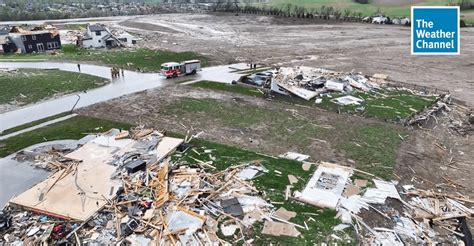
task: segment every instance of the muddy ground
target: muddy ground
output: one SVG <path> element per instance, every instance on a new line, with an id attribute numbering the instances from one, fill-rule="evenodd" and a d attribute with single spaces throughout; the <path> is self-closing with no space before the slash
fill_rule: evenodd
<path id="1" fill-rule="evenodd" d="M 402 26 L 368 24 L 360 23 L 346 23 L 330 21 L 293 19 L 267 16 L 222 14 L 215 15 L 201 14 L 167 14 L 155 16 L 134 17 L 124 21 L 118 21 L 114 24 L 145 38 L 140 44 L 145 47 L 178 51 L 195 51 L 210 56 L 214 63 L 224 64 L 238 61 L 263 63 L 269 65 L 304 65 L 329 68 L 344 71 L 359 71 L 365 74 L 384 73 L 389 75 L 393 80 L 417 85 L 430 86 L 450 90 L 456 98 L 466 101 L 470 106 L 474 106 L 474 28 L 462 28 L 461 33 L 461 56 L 411 56 L 410 51 L 410 28 Z"/>

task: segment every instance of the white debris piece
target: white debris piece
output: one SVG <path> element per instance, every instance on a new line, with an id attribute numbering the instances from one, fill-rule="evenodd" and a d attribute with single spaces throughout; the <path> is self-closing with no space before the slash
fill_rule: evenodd
<path id="1" fill-rule="evenodd" d="M 370 189 L 367 189 L 363 196 L 363 200 L 368 203 L 380 204 L 384 204 L 387 197 L 389 197 L 390 193 L 390 192 L 378 189 L 372 188 L 368 188 Z"/>
<path id="2" fill-rule="evenodd" d="M 396 199 L 401 200 L 401 198 L 394 184 L 392 183 L 380 180 L 373 180 L 374 183 L 377 188 L 381 190 L 389 192 L 389 197 Z"/>
<path id="3" fill-rule="evenodd" d="M 294 152 L 288 152 L 282 155 L 280 155 L 278 156 L 284 158 L 288 159 L 300 161 L 304 161 L 311 157 L 310 156 Z"/>
<path id="4" fill-rule="evenodd" d="M 252 166 L 251 166 L 244 169 L 238 173 L 237 172 L 237 177 L 242 180 L 250 180 L 254 178 L 255 176 L 255 175 L 260 171 Z"/>
<path id="5" fill-rule="evenodd" d="M 364 102 L 364 100 L 353 96 L 348 95 L 346 96 L 340 97 L 332 100 L 334 101 L 334 102 L 340 105 L 359 105 Z"/>
<path id="6" fill-rule="evenodd" d="M 338 216 L 341 220 L 343 223 L 350 224 L 352 221 L 352 214 L 358 214 L 362 208 L 369 210 L 369 205 L 364 201 L 360 195 L 354 195 L 347 198 L 341 196 L 341 199 L 340 199 L 336 209 L 338 212 Z"/>
<path id="7" fill-rule="evenodd" d="M 320 93 L 313 91 L 298 87 L 294 85 L 279 83 L 278 86 L 279 86 L 293 94 L 297 96 L 306 100 L 310 100 L 310 99 L 315 97 Z"/>
<path id="8" fill-rule="evenodd" d="M 231 236 L 235 234 L 236 230 L 240 228 L 239 227 L 237 224 L 229 224 L 227 225 L 221 224 L 221 226 L 220 228 L 223 235 L 227 237 L 227 236 Z"/>
<path id="9" fill-rule="evenodd" d="M 305 188 L 302 192 L 295 192 L 295 197 L 299 200 L 319 207 L 336 208 L 340 198 L 348 179 L 352 174 L 352 169 L 334 164 L 323 162 L 315 172 Z"/>
<path id="10" fill-rule="evenodd" d="M 332 229 L 335 231 L 342 231 L 347 228 L 351 226 L 348 224 L 339 224 L 337 225 Z"/>
<path id="11" fill-rule="evenodd" d="M 344 83 L 332 80 L 327 80 L 325 84 L 325 88 L 328 90 L 342 92 L 344 91 Z"/>
<path id="12" fill-rule="evenodd" d="M 167 220 L 168 230 L 171 234 L 172 233 L 184 230 L 186 231 L 186 235 L 190 235 L 203 226 L 204 222 L 201 218 L 193 216 L 187 213 L 183 212 L 184 211 L 175 210 L 167 216 Z"/>

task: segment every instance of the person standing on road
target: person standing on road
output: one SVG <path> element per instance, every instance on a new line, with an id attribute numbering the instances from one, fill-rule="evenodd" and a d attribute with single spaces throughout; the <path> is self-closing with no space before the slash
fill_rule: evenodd
<path id="1" fill-rule="evenodd" d="M 81 68 L 80 64 L 77 64 L 77 65 L 79 72 L 81 72 Z"/>
<path id="2" fill-rule="evenodd" d="M 125 69 L 121 68 L 121 74 L 123 78 L 124 76 L 124 70 Z"/>

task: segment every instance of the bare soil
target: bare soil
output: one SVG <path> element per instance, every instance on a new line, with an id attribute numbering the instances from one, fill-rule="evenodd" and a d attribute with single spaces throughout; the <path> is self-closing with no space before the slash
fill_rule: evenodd
<path id="1" fill-rule="evenodd" d="M 122 22 L 116 22 L 117 27 L 123 28 L 144 38 L 140 45 L 150 48 L 165 49 L 176 51 L 196 51 L 211 57 L 214 63 L 223 64 L 239 61 L 260 63 L 272 66 L 287 65 L 303 65 L 328 68 L 343 71 L 359 71 L 365 74 L 383 73 L 389 75 L 391 79 L 415 85 L 430 86 L 448 90 L 457 98 L 464 101 L 472 107 L 474 103 L 474 36 L 474 28 L 461 28 L 461 56 L 411 56 L 410 51 L 410 28 L 402 26 L 339 22 L 310 19 L 295 19 L 267 16 L 223 14 L 214 15 L 204 14 L 166 14 L 157 16 L 134 17 Z"/>

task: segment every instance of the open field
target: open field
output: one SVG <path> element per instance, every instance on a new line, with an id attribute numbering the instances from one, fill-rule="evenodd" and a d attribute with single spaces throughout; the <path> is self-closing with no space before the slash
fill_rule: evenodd
<path id="1" fill-rule="evenodd" d="M 365 74 L 383 73 L 389 75 L 390 79 L 412 85 L 434 87 L 451 91 L 455 98 L 465 101 L 470 105 L 474 105 L 474 83 L 472 71 L 474 67 L 474 43 L 469 41 L 474 39 L 474 28 L 461 28 L 461 55 L 457 56 L 429 56 L 411 56 L 410 51 L 410 28 L 401 26 L 354 23 L 344 23 L 320 20 L 308 20 L 273 17 L 269 16 L 220 14 L 216 15 L 196 14 L 180 15 L 169 14 L 157 16 L 138 17 L 114 24 L 119 28 L 121 27 L 149 41 L 139 45 L 154 49 L 162 49 L 180 52 L 192 50 L 207 56 L 215 63 L 224 64 L 236 62 L 249 62 L 260 63 L 267 66 L 291 66 L 304 65 L 312 67 L 321 67 L 339 71 L 353 71 Z"/>
<path id="2" fill-rule="evenodd" d="M 267 6 L 274 6 L 280 8 L 286 8 L 289 4 L 301 6 L 310 9 L 315 9 L 319 11 L 322 6 L 328 7 L 332 7 L 341 11 L 348 9 L 353 12 L 360 12 L 364 16 L 371 16 L 375 15 L 380 11 L 384 14 L 391 17 L 410 17 L 410 10 L 412 5 L 421 6 L 445 6 L 451 1 L 445 0 L 410 0 L 406 1 L 400 0 L 372 0 L 367 4 L 363 4 L 357 3 L 353 0 L 269 0 L 269 3 L 260 5 Z M 471 20 L 471 16 L 465 16 L 467 20 Z M 464 14 L 463 10 L 462 14 Z"/>
<path id="3" fill-rule="evenodd" d="M 54 60 L 75 61 L 88 62 L 98 64 L 103 64 L 111 66 L 116 66 L 132 70 L 146 72 L 155 72 L 160 71 L 161 64 L 166 62 L 173 61 L 179 62 L 184 60 L 201 59 L 203 67 L 208 64 L 208 60 L 204 56 L 191 52 L 174 52 L 157 50 L 141 49 L 100 49 L 94 50 L 80 49 L 73 45 L 64 45 L 62 51 L 62 52 L 52 55 L 46 54 L 17 54 L 0 56 L 0 61 L 5 60 L 11 61 L 28 59 L 35 60 Z"/>
<path id="4" fill-rule="evenodd" d="M 109 82 L 109 81 L 103 78 L 85 74 L 54 70 L 24 69 L 20 69 L 16 71 L 6 72 L 0 72 L 0 91 L 2 92 L 0 95 L 0 113 L 2 112 L 2 108 L 8 108 L 8 104 L 12 103 L 21 106 L 33 103 L 50 98 L 79 91 L 83 91 L 103 86 Z"/>

